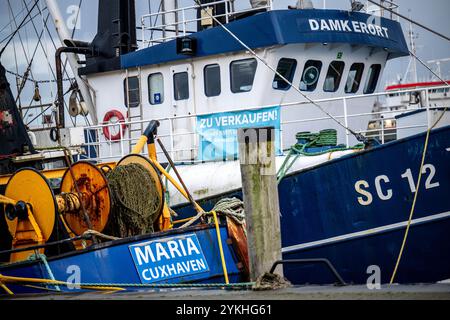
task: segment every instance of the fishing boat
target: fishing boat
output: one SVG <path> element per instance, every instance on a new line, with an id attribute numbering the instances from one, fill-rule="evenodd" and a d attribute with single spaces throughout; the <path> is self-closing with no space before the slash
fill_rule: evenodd
<path id="1" fill-rule="evenodd" d="M 76 65 L 80 60 L 70 54 L 84 55 L 86 59 L 74 69 L 81 80 L 74 94 L 84 103 L 75 104 L 73 116 L 89 115 L 95 125 L 85 126 L 74 140 L 82 140 L 80 158 L 98 164 L 118 161 L 134 151 L 149 123 L 159 121 L 157 137 L 169 150 L 137 148 L 142 156 L 167 164 L 172 158 L 181 178 L 175 177 L 177 184 L 183 181 L 197 204 L 209 211 L 223 198 L 243 198 L 236 128 L 273 127 L 276 133 L 276 163 L 278 174 L 282 247 L 283 259 L 327 258 L 348 283 L 366 283 L 372 266 L 381 269 L 380 282 L 389 281 L 400 252 L 403 256 L 395 280 L 402 283 L 433 282 L 450 278 L 449 244 L 447 240 L 450 204 L 446 196 L 449 189 L 449 125 L 437 129 L 430 119 L 422 131 L 385 144 L 370 138 L 369 122 L 374 118 L 373 99 L 387 94 L 376 91 L 387 62 L 410 54 L 400 23 L 393 18 L 397 7 L 393 2 L 385 11 L 367 13 L 360 2 L 354 1 L 348 10 L 314 9 L 309 1 L 300 1 L 293 7 L 275 10 L 273 1 L 251 1 L 247 7 L 229 0 L 195 1 L 185 6 L 176 6 L 174 1 L 165 1 L 159 12 L 141 15 L 141 39 L 138 47 L 134 1 L 99 1 L 98 33 L 91 43 L 85 43 L 59 35 L 66 46 L 58 51 L 56 64 L 60 67 L 62 53 Z M 155 235 L 146 235 L 136 239 L 117 240 L 47 260 L 53 270 L 64 259 L 89 261 L 103 249 L 129 255 L 123 265 L 134 275 L 112 274 L 103 281 L 138 281 L 131 254 L 125 249 L 140 241 L 151 241 Z M 334 282 L 333 276 L 319 265 L 289 265 L 284 267 L 284 276 L 294 284 Z M 190 200 L 174 184 L 166 186 L 166 203 L 182 221 L 198 215 Z M 58 114 L 53 136 L 61 136 L 65 119 L 62 72 L 58 69 Z M 47 0 L 47 4 L 57 25 L 60 20 L 54 1 Z M 0 266 L 0 273 L 17 275 L 19 268 L 14 266 Z M 431 89 L 425 87 L 401 90 L 406 93 L 420 90 L 426 97 Z M 400 250 L 406 229 L 410 233 L 405 250 Z M 203 239 L 203 231 L 215 232 L 213 227 L 197 230 L 199 239 Z M 155 236 L 164 237 L 180 232 L 175 229 Z M 208 282 L 213 272 L 195 280 Z M 52 177 L 61 180 L 63 170 L 57 170 Z M 229 266 L 236 278 L 240 277 L 235 268 Z M 101 281 L 94 274 L 88 281 Z M 419 171 L 422 175 L 421 184 L 417 185 Z M 111 265 L 103 265 L 106 274 Z"/>

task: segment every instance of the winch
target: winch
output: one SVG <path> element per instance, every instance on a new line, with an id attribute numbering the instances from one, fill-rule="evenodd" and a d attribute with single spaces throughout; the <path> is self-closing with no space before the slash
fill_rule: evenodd
<path id="1" fill-rule="evenodd" d="M 61 183 L 61 194 L 55 195 L 48 181 L 43 174 L 33 168 L 28 168 L 17 171 L 10 179 L 6 187 L 5 196 L 1 196 L 0 201 L 5 204 L 5 213 L 9 232 L 13 238 L 12 249 L 43 245 L 48 241 L 54 230 L 57 219 L 61 219 L 68 232 L 76 236 L 82 235 L 88 231 L 102 232 L 107 226 L 109 231 L 122 230 L 113 224 L 118 224 L 127 216 L 133 216 L 134 222 L 132 231 L 142 234 L 153 230 L 153 226 L 161 215 L 164 204 L 163 187 L 159 174 L 150 161 L 141 155 L 131 154 L 119 161 L 114 169 L 104 167 L 100 168 L 86 161 L 81 161 L 74 164 L 63 175 Z M 142 180 L 121 184 L 119 188 L 106 177 L 129 166 L 140 174 L 134 174 L 133 178 Z M 18 261 L 26 259 L 33 251 L 11 253 L 10 261 Z M 113 236 L 122 237 L 130 234 L 109 234 Z M 132 202 L 126 198 L 133 196 Z"/>

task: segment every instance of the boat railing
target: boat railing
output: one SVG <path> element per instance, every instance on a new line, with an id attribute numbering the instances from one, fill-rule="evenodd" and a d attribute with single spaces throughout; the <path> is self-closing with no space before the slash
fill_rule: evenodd
<path id="1" fill-rule="evenodd" d="M 376 1 L 382 6 L 377 6 L 366 0 L 366 9 L 367 13 L 368 13 L 379 16 L 388 18 L 399 22 L 400 17 L 395 13 L 399 13 L 399 5 L 393 1 L 389 0 L 382 0 Z"/>
<path id="2" fill-rule="evenodd" d="M 110 161 L 115 161 L 128 154 L 140 136 L 131 136 L 124 132 L 124 128 L 139 124 L 145 127 L 152 120 L 157 120 L 161 123 L 158 132 L 158 136 L 164 144 L 172 158 L 179 162 L 197 162 L 200 136 L 195 129 L 195 122 L 198 117 L 206 114 L 190 114 L 190 115 L 133 121 L 129 121 L 118 124 L 102 124 L 85 128 L 88 139 L 84 147 L 86 151 L 86 157 L 92 160 L 101 162 Z M 370 94 L 320 99 L 313 101 L 325 108 L 332 107 L 334 118 L 344 126 L 366 137 L 376 138 L 382 144 L 397 139 L 400 133 L 409 130 L 422 132 L 433 125 L 433 118 L 431 114 L 435 106 L 431 105 L 429 91 L 440 87 L 404 90 L 400 92 L 422 92 L 425 99 L 414 107 L 410 107 L 406 110 L 378 110 L 370 112 L 358 112 L 358 99 L 363 99 L 365 103 L 372 103 L 385 97 L 389 94 L 395 93 L 395 91 L 383 92 Z M 289 126 L 295 126 L 295 130 L 302 131 L 311 126 L 327 129 L 333 123 L 328 116 L 324 115 L 319 117 L 310 118 L 302 117 L 302 112 L 294 112 L 299 118 L 280 119 L 281 131 L 287 130 Z M 398 125 L 396 115 L 415 110 L 423 110 L 425 117 L 417 123 Z M 307 101 L 295 101 L 297 102 L 281 103 L 279 108 L 299 108 L 313 105 Z M 105 127 L 119 133 L 122 138 L 114 141 L 106 139 L 102 133 Z M 176 130 L 176 122 L 188 119 L 192 121 L 192 130 Z M 349 148 L 352 144 L 352 133 L 346 129 L 345 134 L 345 143 Z M 292 144 L 287 143 L 281 138 L 281 150 L 288 150 Z M 364 119 L 364 127 L 354 128 L 353 123 Z M 256 110 L 271 106 L 256 106 L 244 109 L 247 111 Z M 164 159 L 164 153 L 158 149 L 157 156 Z M 243 111 L 234 109 L 220 112 Z"/>
<path id="3" fill-rule="evenodd" d="M 223 23 L 227 23 L 233 20 L 236 16 L 259 11 L 273 9 L 273 0 L 267 0 L 265 5 L 235 9 L 235 0 L 219 0 L 208 3 L 193 5 L 160 11 L 153 13 L 146 14 L 141 17 L 141 22 L 142 42 L 144 46 L 150 46 L 172 40 L 179 37 L 183 37 L 198 31 L 197 24 L 199 23 L 203 26 L 207 27 L 215 25 L 213 17 L 219 20 Z M 219 5 L 223 5 L 224 12 L 219 13 L 215 13 L 213 8 Z M 202 9 L 202 14 L 197 15 L 199 9 Z"/>

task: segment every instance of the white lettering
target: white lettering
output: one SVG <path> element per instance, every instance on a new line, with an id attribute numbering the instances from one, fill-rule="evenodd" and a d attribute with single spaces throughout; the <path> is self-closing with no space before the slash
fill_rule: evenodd
<path id="1" fill-rule="evenodd" d="M 207 270 L 205 269 L 207 269 L 205 263 L 202 259 L 196 259 L 197 266 L 201 269 Z"/>
<path id="2" fill-rule="evenodd" d="M 168 272 L 171 276 L 172 274 L 176 275 L 177 273 L 176 269 L 174 264 L 170 264 L 167 269 Z"/>
<path id="3" fill-rule="evenodd" d="M 342 30 L 345 31 L 347 30 L 348 32 L 352 32 L 352 30 L 349 26 L 349 24 L 348 26 L 349 22 L 348 20 L 342 21 L 341 19 L 341 22 Z"/>
<path id="4" fill-rule="evenodd" d="M 372 35 L 376 35 L 376 29 L 374 25 L 370 24 L 368 26 L 369 31 Z"/>
<path id="5" fill-rule="evenodd" d="M 341 27 L 340 22 L 339 20 L 332 20 L 330 19 L 328 20 L 331 30 L 337 31 L 341 31 Z"/>
<path id="6" fill-rule="evenodd" d="M 382 28 L 380 26 L 376 25 L 375 27 L 377 31 L 377 35 L 382 36 L 380 37 L 384 37 Z"/>
<path id="7" fill-rule="evenodd" d="M 324 30 L 330 31 L 330 27 L 327 25 L 326 21 L 322 19 L 321 22 L 321 28 L 322 32 Z"/>
<path id="8" fill-rule="evenodd" d="M 188 255 L 191 255 L 193 251 L 194 252 L 197 254 L 200 254 L 200 252 L 191 238 L 187 238 L 187 245 Z"/>
<path id="9" fill-rule="evenodd" d="M 138 262 L 139 265 L 142 265 L 144 263 L 146 263 L 146 265 L 149 261 L 149 257 L 151 258 L 152 262 L 155 262 L 155 259 L 152 251 L 149 245 L 148 245 L 144 247 L 145 253 L 143 252 L 142 251 L 141 247 L 135 247 L 135 252 Z"/>
<path id="10" fill-rule="evenodd" d="M 319 30 L 319 25 L 317 21 L 313 19 L 309 19 L 310 28 L 312 31 L 316 31 Z"/>
<path id="11" fill-rule="evenodd" d="M 176 253 L 178 257 L 182 257 L 182 255 L 179 250 L 178 247 L 178 243 L 175 241 L 168 241 L 167 244 L 171 257 L 171 258 L 175 258 L 175 253 Z"/>
<path id="12" fill-rule="evenodd" d="M 381 181 L 383 181 L 386 183 L 390 182 L 389 181 L 389 179 L 387 176 L 383 175 L 379 176 L 378 175 L 375 179 L 375 185 L 378 196 L 381 200 L 385 201 L 391 199 L 393 194 L 392 189 L 388 189 L 387 192 L 387 194 L 384 194 L 381 185 Z"/>
<path id="13" fill-rule="evenodd" d="M 167 253 L 165 249 L 161 243 L 156 243 L 156 259 L 157 261 L 161 261 L 161 257 L 163 256 L 167 259 L 170 259 L 170 257 Z"/>
<path id="14" fill-rule="evenodd" d="M 362 22 L 360 22 L 361 31 L 364 33 L 369 33 L 368 29 L 367 28 L 367 24 Z"/>
<path id="15" fill-rule="evenodd" d="M 352 21 L 352 25 L 355 32 L 361 33 L 361 31 L 360 26 L 358 21 Z"/>
<path id="16" fill-rule="evenodd" d="M 198 267 L 195 262 L 195 260 L 190 260 L 189 262 L 191 266 L 193 271 L 198 271 Z"/>
<path id="17" fill-rule="evenodd" d="M 146 280 L 148 281 L 151 280 L 153 279 L 149 276 L 146 276 L 146 275 L 149 271 L 149 269 L 144 269 L 142 272 L 142 277 Z"/>

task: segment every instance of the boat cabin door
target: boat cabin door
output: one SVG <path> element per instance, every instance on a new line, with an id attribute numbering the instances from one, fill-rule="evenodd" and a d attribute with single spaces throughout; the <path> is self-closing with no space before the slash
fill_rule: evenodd
<path id="1" fill-rule="evenodd" d="M 176 161 L 187 160 L 195 160 L 197 153 L 197 140 L 195 132 L 195 117 L 189 117 L 195 113 L 195 93 L 193 80 L 193 72 L 192 65 L 188 64 L 180 65 L 171 67 L 172 83 L 172 102 L 173 110 L 172 115 L 174 119 L 172 123 L 173 149 L 173 156 Z"/>

